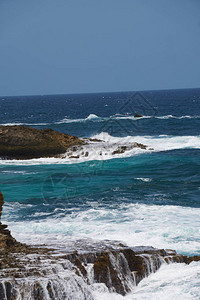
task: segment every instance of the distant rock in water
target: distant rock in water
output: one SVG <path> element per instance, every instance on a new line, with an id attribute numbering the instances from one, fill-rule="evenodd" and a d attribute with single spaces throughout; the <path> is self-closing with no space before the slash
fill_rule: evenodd
<path id="1" fill-rule="evenodd" d="M 134 117 L 137 118 L 143 117 L 143 116 L 137 113 L 136 114 L 135 112 Z"/>
<path id="2" fill-rule="evenodd" d="M 145 149 L 146 151 L 147 147 L 147 146 L 143 144 L 135 142 L 135 143 L 130 144 L 126 146 L 118 146 L 118 148 L 112 152 L 113 155 L 118 154 L 122 154 L 126 152 L 127 151 L 131 150 L 135 148 Z"/>
<path id="3" fill-rule="evenodd" d="M 51 129 L 40 129 L 40 130 L 27 126 L 14 125 L 16 126 L 0 126 L 0 157 L 7 159 L 28 159 L 44 157 L 50 157 L 65 153 L 68 148 L 74 145 L 80 145 L 84 143 L 78 137 L 72 136 L 55 131 Z"/>

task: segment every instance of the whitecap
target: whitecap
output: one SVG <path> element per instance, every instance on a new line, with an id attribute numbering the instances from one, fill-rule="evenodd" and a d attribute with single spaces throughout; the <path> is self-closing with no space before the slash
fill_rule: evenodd
<path id="1" fill-rule="evenodd" d="M 68 149 L 66 153 L 59 158 L 42 158 L 26 160 L 0 160 L 0 165 L 30 165 L 53 164 L 64 164 L 81 163 L 87 161 L 99 160 L 100 161 L 116 158 L 124 158 L 147 153 L 164 151 L 168 151 L 180 149 L 200 149 L 200 136 L 170 136 L 166 135 L 152 136 L 137 136 L 115 137 L 106 132 L 102 132 L 91 137 L 90 138 L 99 140 L 98 142 L 94 142 L 90 141 L 89 144 L 78 147 L 76 151 Z M 127 150 L 122 153 L 118 153 L 114 152 L 119 146 L 127 146 Z M 139 147 L 131 147 L 136 142 L 147 146 L 146 150 Z"/>
<path id="2" fill-rule="evenodd" d="M 51 245 L 52 242 L 57 245 L 62 245 L 67 247 L 69 240 L 74 239 L 90 238 L 96 240 L 119 240 L 129 246 L 152 246 L 158 248 L 175 249 L 179 254 L 196 255 L 200 255 L 200 208 L 185 207 L 170 205 L 152 205 L 127 203 L 115 204 L 108 204 L 100 202 L 87 202 L 88 210 L 72 210 L 70 214 L 67 208 L 53 215 L 40 220 L 12 221 L 12 210 L 9 211 L 10 204 L 8 202 L 4 209 L 2 221 L 9 225 L 9 228 L 15 238 L 20 241 L 32 244 L 40 244 L 45 243 Z"/>

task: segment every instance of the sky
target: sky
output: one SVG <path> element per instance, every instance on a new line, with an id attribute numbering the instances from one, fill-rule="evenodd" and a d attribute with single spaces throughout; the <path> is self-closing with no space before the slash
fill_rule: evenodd
<path id="1" fill-rule="evenodd" d="M 3 96 L 80 93 L 150 90 L 187 88 L 200 87 L 200 0 L 79 0 L 0 0 L 0 95 Z"/>

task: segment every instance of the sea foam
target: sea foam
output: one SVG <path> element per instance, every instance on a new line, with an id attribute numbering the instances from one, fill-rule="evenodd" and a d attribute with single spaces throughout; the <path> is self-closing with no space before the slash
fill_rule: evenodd
<path id="1" fill-rule="evenodd" d="M 21 242 L 26 242 L 32 244 L 47 244 L 51 245 L 52 241 L 56 245 L 63 245 L 66 250 L 69 242 L 74 239 L 90 238 L 96 240 L 119 240 L 129 246 L 153 246 L 158 248 L 173 249 L 182 254 L 193 255 L 197 254 L 200 255 L 200 222 L 199 218 L 200 212 L 200 208 L 193 208 L 170 205 L 148 205 L 136 203 L 137 204 L 109 204 L 98 202 L 88 202 L 86 211 L 82 208 L 71 211 L 63 206 L 61 211 L 57 209 L 55 214 L 50 215 L 43 219 L 41 213 L 41 219 L 36 218 L 36 216 L 31 216 L 32 220 L 16 222 L 12 220 L 12 215 L 16 208 L 14 205 L 7 203 L 4 208 L 3 217 L 3 221 L 7 223 L 14 237 Z"/>
<path id="2" fill-rule="evenodd" d="M 170 136 L 166 135 L 152 136 L 137 136 L 115 137 L 106 132 L 102 132 L 91 137 L 93 139 L 99 140 L 99 142 L 89 142 L 89 144 L 83 146 L 72 152 L 70 149 L 66 153 L 59 158 L 43 158 L 27 160 L 0 160 L 0 165 L 29 165 L 52 164 L 68 164 L 85 162 L 86 161 L 99 160 L 101 161 L 116 158 L 130 157 L 136 155 L 154 152 L 167 151 L 181 149 L 200 149 L 200 136 Z M 114 151 L 120 146 L 131 146 L 136 142 L 147 146 L 147 149 L 142 149 L 138 147 L 128 148 L 125 152 L 121 153 L 113 154 Z M 87 152 L 87 156 L 85 155 Z"/>

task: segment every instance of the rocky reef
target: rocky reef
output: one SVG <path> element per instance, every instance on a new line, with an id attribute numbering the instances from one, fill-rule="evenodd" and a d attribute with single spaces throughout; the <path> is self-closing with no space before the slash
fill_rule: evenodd
<path id="1" fill-rule="evenodd" d="M 38 300 L 70 300 L 75 299 L 86 300 L 93 300 L 93 290 L 113 292 L 123 295 L 134 291 L 135 286 L 145 277 L 159 269 L 162 264 L 167 264 L 175 262 L 180 263 L 184 262 L 188 264 L 192 261 L 200 260 L 200 256 L 190 257 L 179 255 L 173 250 L 156 249 L 152 247 L 128 247 L 118 242 L 104 241 L 94 242 L 86 240 L 76 242 L 71 249 L 65 248 L 52 249 L 45 247 L 31 247 L 17 242 L 6 228 L 6 225 L 0 224 L 0 300 L 18 300 L 31 299 Z M 0 192 L 0 216 L 3 203 L 3 196 Z"/>
<path id="2" fill-rule="evenodd" d="M 14 125 L 16 126 L 0 126 L 0 157 L 8 159 L 27 159 L 43 157 L 50 157 L 65 153 L 66 149 L 74 145 L 80 145 L 84 142 L 77 137 L 55 131 L 51 129 L 40 129 L 40 130 L 27 126 Z"/>
<path id="3" fill-rule="evenodd" d="M 14 126 L 0 126 L 0 159 L 29 159 L 45 157 L 58 157 L 63 159 L 67 158 L 72 159 L 94 159 L 106 156 L 114 156 L 123 154 L 137 148 L 144 150 L 154 150 L 146 145 L 137 142 L 127 143 L 126 145 L 118 143 L 112 143 L 97 139 L 85 138 L 79 139 L 78 137 L 65 134 L 49 129 L 40 129 L 40 130 L 27 126 L 16 125 Z"/>

